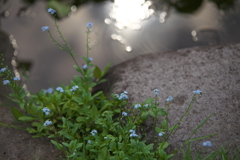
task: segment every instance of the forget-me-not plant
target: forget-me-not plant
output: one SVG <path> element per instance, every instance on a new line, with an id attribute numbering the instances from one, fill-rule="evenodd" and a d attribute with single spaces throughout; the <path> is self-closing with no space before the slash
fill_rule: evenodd
<path id="1" fill-rule="evenodd" d="M 60 92 L 64 92 L 64 89 L 61 87 L 57 87 L 56 90 Z"/>
<path id="2" fill-rule="evenodd" d="M 206 141 L 201 144 L 205 147 L 212 147 L 212 142 L 210 141 Z"/>
<path id="3" fill-rule="evenodd" d="M 44 33 L 45 31 L 49 30 L 49 27 L 48 26 L 44 26 L 41 28 Z"/>
<path id="4" fill-rule="evenodd" d="M 2 68 L 0 71 L 1 74 L 3 72 L 8 69 L 6 68 Z"/>
<path id="5" fill-rule="evenodd" d="M 53 122 L 48 120 L 44 122 L 43 126 L 48 126 L 52 124 L 52 123 Z"/>
<path id="6" fill-rule="evenodd" d="M 10 81 L 8 80 L 3 80 L 3 85 L 6 85 L 10 83 Z"/>

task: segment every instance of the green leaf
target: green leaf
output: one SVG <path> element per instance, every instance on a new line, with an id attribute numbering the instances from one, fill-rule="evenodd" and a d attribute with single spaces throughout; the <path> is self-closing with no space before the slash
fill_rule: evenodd
<path id="1" fill-rule="evenodd" d="M 62 150 L 63 150 L 63 146 L 55 141 L 53 140 L 51 140 L 52 143 L 57 149 Z"/>
<path id="2" fill-rule="evenodd" d="M 194 128 L 194 130 L 189 137 L 188 140 L 193 136 L 191 135 L 194 135 L 198 130 L 199 129 L 203 126 L 206 122 L 213 114 L 213 113 L 209 115 L 204 121 L 200 123 L 200 126 L 199 124 L 195 130 Z"/>
<path id="3" fill-rule="evenodd" d="M 153 100 L 153 98 L 148 98 L 143 102 L 146 104 L 150 104 Z"/>
<path id="4" fill-rule="evenodd" d="M 21 116 L 23 117 L 19 117 L 18 120 L 25 122 L 32 121 L 36 119 L 34 117 L 26 116 Z"/>
<path id="5" fill-rule="evenodd" d="M 119 158 L 124 158 L 124 151 L 120 151 L 119 154 Z"/>
<path id="6" fill-rule="evenodd" d="M 166 129 L 168 123 L 166 119 L 162 122 L 162 124 L 161 125 L 163 129 Z"/>
<path id="7" fill-rule="evenodd" d="M 159 127 L 155 127 L 156 132 L 159 133 L 162 131 Z"/>
<path id="8" fill-rule="evenodd" d="M 80 117 L 77 117 L 76 121 L 82 123 L 86 121 L 86 117 L 78 116 Z"/>
<path id="9" fill-rule="evenodd" d="M 163 150 L 167 148 L 169 144 L 168 142 L 162 142 L 164 143 L 159 143 L 159 145 L 158 149 Z"/>
<path id="10" fill-rule="evenodd" d="M 76 149 L 77 149 L 83 146 L 83 143 L 79 143 L 76 145 Z"/>
<path id="11" fill-rule="evenodd" d="M 169 159 L 175 155 L 173 154 L 171 154 L 167 156 L 167 159 Z"/>
<path id="12" fill-rule="evenodd" d="M 93 73 L 93 74 L 95 78 L 100 79 L 102 77 L 102 73 L 100 68 L 97 66 L 96 65 Z"/>
<path id="13" fill-rule="evenodd" d="M 144 148 L 144 152 L 147 152 L 153 149 L 153 145 L 155 144 L 151 144 L 149 145 Z"/>
<path id="14" fill-rule="evenodd" d="M 75 65 L 73 66 L 76 70 L 76 71 L 82 74 L 83 74 L 82 70 L 77 66 Z"/>
<path id="15" fill-rule="evenodd" d="M 77 140 L 72 140 L 69 145 L 69 148 L 70 150 L 74 150 L 75 149 L 77 144 Z"/>
<path id="16" fill-rule="evenodd" d="M 12 114 L 17 121 L 21 116 L 22 118 L 23 114 L 17 109 L 13 107 L 11 107 L 11 110 Z"/>
<path id="17" fill-rule="evenodd" d="M 218 133 L 210 135 L 202 137 L 201 137 L 194 139 L 189 140 L 185 142 L 184 141 L 184 145 L 191 142 L 199 140 L 208 138 L 218 135 Z"/>
<path id="18" fill-rule="evenodd" d="M 175 129 L 178 128 L 179 125 L 175 125 L 171 127 L 168 129 L 170 131 Z"/>
<path id="19" fill-rule="evenodd" d="M 62 142 L 62 144 L 68 148 L 69 148 L 69 144 L 65 142 Z"/>
<path id="20" fill-rule="evenodd" d="M 87 57 L 83 56 L 82 55 L 83 60 L 87 63 L 89 62 L 89 59 Z"/>
<path id="21" fill-rule="evenodd" d="M 36 133 L 38 131 L 34 130 L 36 129 L 30 128 L 25 129 L 30 133 Z"/>
<path id="22" fill-rule="evenodd" d="M 110 68 L 112 64 L 110 63 L 108 63 L 108 64 L 105 68 L 102 74 L 103 77 L 106 73 L 107 73 Z"/>

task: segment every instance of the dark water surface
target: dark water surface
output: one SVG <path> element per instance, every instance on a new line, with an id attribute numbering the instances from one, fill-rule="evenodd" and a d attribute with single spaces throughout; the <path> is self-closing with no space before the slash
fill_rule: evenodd
<path id="1" fill-rule="evenodd" d="M 91 41 L 92 49 L 89 55 L 94 58 L 94 63 L 103 68 L 109 61 L 115 65 L 134 57 L 142 54 L 153 53 L 157 53 L 165 51 L 203 45 L 223 44 L 225 43 L 240 42 L 240 1 L 236 1 L 234 6 L 227 10 L 219 10 L 215 4 L 206 0 L 197 11 L 191 14 L 181 13 L 172 8 L 162 7 L 162 10 L 155 10 L 154 6 L 152 1 L 132 0 L 133 1 L 119 0 L 114 3 L 110 2 L 97 3 L 89 3 L 77 8 L 73 6 L 71 14 L 69 16 L 58 21 L 63 34 L 77 55 L 77 59 L 82 66 L 81 56 L 86 55 L 85 40 L 86 42 L 86 29 L 85 24 L 89 22 L 94 22 L 93 31 L 91 37 Z M 18 59 L 20 63 L 31 63 L 30 74 L 30 79 L 35 87 L 30 87 L 30 91 L 38 91 L 41 89 L 45 89 L 51 86 L 55 87 L 61 84 L 68 84 L 74 75 L 77 74 L 72 67 L 74 63 L 69 55 L 60 50 L 53 43 L 46 32 L 41 31 L 41 26 L 49 26 L 52 33 L 58 40 L 58 35 L 55 31 L 53 20 L 51 16 L 46 12 L 47 8 L 45 1 L 38 1 L 31 6 L 21 12 L 18 11 L 25 6 L 20 0 L 9 0 L 2 8 L 6 10 L 1 18 L 1 29 L 10 35 L 11 39 L 16 40 L 15 46 L 18 52 Z"/>

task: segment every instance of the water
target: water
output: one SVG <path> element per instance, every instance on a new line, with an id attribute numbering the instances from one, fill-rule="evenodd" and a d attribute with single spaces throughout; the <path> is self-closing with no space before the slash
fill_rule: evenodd
<path id="1" fill-rule="evenodd" d="M 79 7 L 73 6 L 71 15 L 58 21 L 63 34 L 77 55 L 76 58 L 82 66 L 84 64 L 80 57 L 86 54 L 85 42 L 86 34 L 86 29 L 85 24 L 89 22 L 94 22 L 93 31 L 91 37 L 91 43 L 92 49 L 89 55 L 94 58 L 94 63 L 103 68 L 109 61 L 115 65 L 142 54 L 152 53 L 156 53 L 183 48 L 204 45 L 222 44 L 227 43 L 240 42 L 240 20 L 239 22 L 240 8 L 239 1 L 237 1 L 234 7 L 225 11 L 219 10 L 215 4 L 206 0 L 197 11 L 191 14 L 184 13 L 180 13 L 168 6 L 159 4 L 157 6 L 154 1 L 133 0 L 125 2 L 125 0 L 115 0 L 115 3 L 109 2 L 97 3 L 89 3 Z M 4 7 L 4 15 L 6 16 L 1 18 L 1 29 L 9 34 L 14 42 L 17 50 L 16 54 L 20 63 L 31 64 L 30 71 L 30 79 L 35 87 L 30 87 L 30 91 L 35 91 L 52 86 L 56 87 L 60 84 L 69 84 L 69 80 L 77 73 L 72 67 L 74 63 L 68 55 L 59 49 L 53 43 L 46 32 L 41 32 L 41 27 L 47 25 L 58 40 L 58 35 L 55 31 L 52 17 L 46 12 L 47 8 L 44 1 L 38 1 L 33 5 L 26 9 L 25 5 L 19 0 L 10 0 Z M 156 10 L 160 6 L 161 10 Z"/>

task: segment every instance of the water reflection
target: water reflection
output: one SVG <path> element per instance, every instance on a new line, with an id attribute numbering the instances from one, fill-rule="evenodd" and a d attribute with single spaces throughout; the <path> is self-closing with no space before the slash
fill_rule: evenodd
<path id="1" fill-rule="evenodd" d="M 111 19 L 112 19 L 115 21 L 114 25 L 119 29 L 123 29 L 127 28 L 132 29 L 140 29 L 141 27 L 140 22 L 141 24 L 142 20 L 149 18 L 149 17 L 154 11 L 148 7 L 151 5 L 151 1 L 139 0 L 130 0 L 132 1 L 126 0 L 115 0 L 113 7 L 109 15 Z"/>
<path id="2" fill-rule="evenodd" d="M 193 35 L 193 40 L 202 45 L 208 45 L 219 44 L 221 40 L 220 33 L 222 32 L 214 29 L 208 28 L 203 28 L 201 29 L 193 30 L 191 33 L 192 37 Z"/>
<path id="3" fill-rule="evenodd" d="M 102 68 L 110 61 L 115 65 L 141 54 L 150 53 L 156 53 L 171 50 L 195 46 L 234 42 L 240 42 L 240 34 L 239 30 L 240 24 L 238 20 L 240 6 L 238 1 L 236 8 L 230 11 L 219 11 L 214 3 L 204 2 L 195 14 L 181 14 L 177 12 L 168 4 L 163 1 L 160 3 L 154 3 L 158 0 L 146 1 L 139 0 L 125 1 L 125 5 L 121 2 L 124 0 L 118 0 L 115 4 L 111 2 L 99 3 L 90 3 L 80 6 L 72 3 L 67 17 L 57 21 L 65 37 L 76 54 L 77 61 L 82 65 L 81 56 L 86 54 L 85 43 L 86 34 L 85 28 L 85 24 L 90 21 L 94 23 L 93 30 L 91 37 L 91 45 L 92 49 L 90 53 L 94 60 L 95 64 Z M 77 73 L 72 69 L 73 63 L 71 59 L 68 55 L 61 51 L 52 43 L 47 34 L 42 32 L 40 28 L 44 25 L 49 25 L 54 37 L 58 37 L 55 31 L 52 17 L 46 12 L 47 8 L 47 4 L 42 1 L 37 2 L 26 11 L 21 14 L 25 16 L 17 17 L 16 16 L 20 8 L 26 6 L 19 0 L 8 0 L 13 3 L 8 5 L 4 13 L 9 17 L 1 18 L 1 28 L 14 36 L 18 43 L 19 48 L 19 53 L 18 58 L 20 62 L 32 62 L 32 66 L 30 74 L 30 79 L 35 86 L 37 86 L 34 90 L 38 90 L 52 86 L 56 86 L 62 83 L 68 84 L 71 77 Z M 36 17 L 28 16 L 34 13 Z"/>

